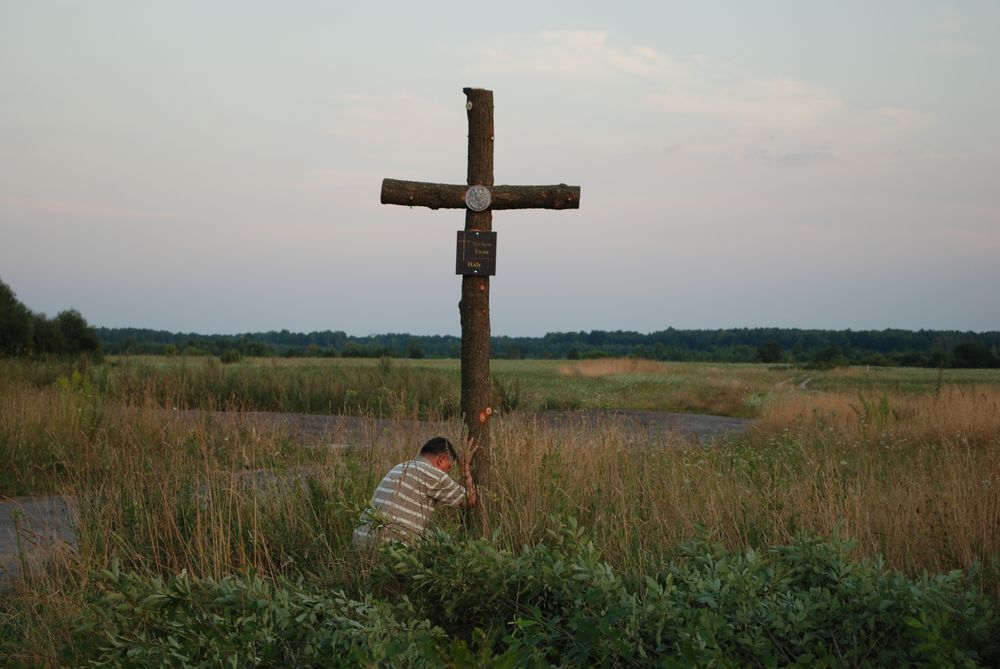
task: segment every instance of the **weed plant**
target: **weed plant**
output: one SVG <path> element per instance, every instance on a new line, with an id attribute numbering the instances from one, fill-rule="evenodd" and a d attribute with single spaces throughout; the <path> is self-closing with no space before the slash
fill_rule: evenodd
<path id="1" fill-rule="evenodd" d="M 156 405 L 162 408 L 231 411 L 267 411 L 301 413 L 392 416 L 402 413 L 430 420 L 456 415 L 458 408 L 458 376 L 447 370 L 410 366 L 404 361 L 383 360 L 378 364 L 325 364 L 321 362 L 301 361 L 294 365 L 282 360 L 251 361 L 223 364 L 215 358 L 116 358 L 102 364 L 72 363 L 55 361 L 30 363 L 0 362 L 0 368 L 11 381 L 26 381 L 39 388 L 59 384 L 132 405 Z"/>
<path id="2" fill-rule="evenodd" d="M 458 360 L 281 359 L 246 359 L 226 365 L 214 358 L 118 357 L 101 364 L 59 361 L 25 362 L 0 361 L 1 378 L 47 388 L 62 379 L 84 385 L 101 396 L 134 404 L 155 403 L 164 408 L 213 410 L 266 411 L 385 416 L 407 413 L 425 419 L 450 419 L 458 416 L 460 373 Z M 638 410 L 691 412 L 739 416 L 755 416 L 760 407 L 794 389 L 794 385 L 778 385 L 793 375 L 788 369 L 751 365 L 716 365 L 623 360 L 543 361 L 498 360 L 493 362 L 494 407 L 501 411 L 584 410 Z"/>
<path id="3" fill-rule="evenodd" d="M 995 661 L 995 604 L 1000 588 L 1000 392 L 993 385 L 943 384 L 937 393 L 892 389 L 803 394 L 782 370 L 753 372 L 776 383 L 746 383 L 744 393 L 769 394 L 753 432 L 738 441 L 706 446 L 638 440 L 616 418 L 554 427 L 530 414 L 509 414 L 494 422 L 493 477 L 482 494 L 494 525 L 489 541 L 470 538 L 459 515 L 439 515 L 440 534 L 417 550 L 367 559 L 349 549 L 350 531 L 379 478 L 430 436 L 420 424 L 404 421 L 372 433 L 372 441 L 347 449 L 306 448 L 279 430 L 263 430 L 208 414 L 184 419 L 165 409 L 192 380 L 168 365 L 173 391 L 160 394 L 152 382 L 120 381 L 130 373 L 110 365 L 79 368 L 5 363 L 0 384 L 0 491 L 6 495 L 53 493 L 75 495 L 80 517 L 78 550 L 60 552 L 0 602 L 0 666 L 55 666 L 96 662 L 98 666 L 149 666 L 176 651 L 179 663 L 207 665 L 226 651 L 248 666 L 317 665 L 332 657 L 363 667 L 405 647 L 411 662 L 523 666 L 583 662 L 626 667 L 672 656 L 680 665 L 773 665 L 988 664 Z M 414 417 L 414 404 L 401 401 L 379 410 L 401 419 Z M 373 376 L 398 374 L 396 361 L 356 367 Z M 311 374 L 306 368 L 277 365 L 248 375 Z M 205 380 L 224 372 L 205 365 Z M 458 422 L 450 423 L 448 436 L 461 434 Z"/>
<path id="4" fill-rule="evenodd" d="M 680 559 L 652 568 L 639 583 L 615 572 L 576 523 L 555 523 L 546 541 L 512 552 L 484 539 L 459 538 L 438 530 L 414 548 L 385 546 L 362 592 L 247 574 L 219 579 L 191 577 L 186 572 L 164 578 L 121 571 L 116 563 L 95 578 L 71 624 L 68 641 L 57 659 L 74 665 L 85 659 L 97 667 L 197 666 L 320 667 L 501 667 L 904 666 L 993 667 L 1000 659 L 1000 619 L 995 600 L 965 583 L 960 572 L 910 579 L 875 560 L 850 560 L 845 547 L 805 537 L 765 552 L 732 552 L 701 537 L 681 547 Z"/>

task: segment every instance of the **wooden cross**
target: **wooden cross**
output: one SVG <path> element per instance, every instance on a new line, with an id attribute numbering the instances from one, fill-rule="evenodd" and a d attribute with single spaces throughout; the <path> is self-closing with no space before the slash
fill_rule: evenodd
<path id="1" fill-rule="evenodd" d="M 381 203 L 412 206 L 424 206 L 432 209 L 447 208 L 466 209 L 465 231 L 491 232 L 492 227 L 492 210 L 537 208 L 548 209 L 575 209 L 579 208 L 580 188 L 563 184 L 544 186 L 494 186 L 493 160 L 494 152 L 493 92 L 485 89 L 464 88 L 469 127 L 467 185 L 440 184 L 386 179 L 382 182 Z M 461 408 L 467 430 L 466 439 L 479 445 L 481 456 L 474 466 L 475 477 L 481 483 L 488 479 L 491 458 L 489 444 L 489 423 L 492 412 L 491 405 L 489 290 L 489 276 L 463 275 L 460 313 L 462 337 L 461 354 Z"/>

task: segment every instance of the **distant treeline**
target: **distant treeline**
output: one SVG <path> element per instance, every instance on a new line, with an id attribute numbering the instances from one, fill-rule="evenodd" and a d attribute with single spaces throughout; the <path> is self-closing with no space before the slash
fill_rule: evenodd
<path id="1" fill-rule="evenodd" d="M 492 351 L 495 358 L 572 359 L 623 357 L 678 361 L 788 363 L 803 366 L 831 367 L 850 364 L 905 366 L 982 368 L 1000 367 L 1000 332 L 971 332 L 924 330 L 839 331 L 774 328 L 748 328 L 717 330 L 681 330 L 672 328 L 647 334 L 630 331 L 553 332 L 540 337 L 492 337 Z M 104 352 L 112 354 L 211 355 L 230 361 L 246 356 L 459 358 L 462 340 L 454 336 L 424 336 L 396 333 L 355 337 L 338 330 L 295 334 L 286 330 L 234 335 L 208 335 L 133 328 L 92 328 L 78 311 L 69 309 L 51 318 L 33 312 L 17 299 L 13 291 L 0 279 L 0 356 L 75 355 Z"/>
<path id="2" fill-rule="evenodd" d="M 72 309 L 64 310 L 51 319 L 42 314 L 35 313 L 19 301 L 10 287 L 0 279 L 0 357 L 51 356 L 94 354 L 99 352 L 100 344 L 93 330 L 79 312 Z"/>
<path id="3" fill-rule="evenodd" d="M 492 337 L 492 351 L 495 358 L 574 359 L 609 357 L 632 357 L 652 360 L 785 363 L 826 367 L 850 364 L 939 367 L 1000 367 L 1000 332 L 969 332 L 922 330 L 842 331 L 771 328 L 749 328 L 718 330 L 681 330 L 670 328 L 649 334 L 627 331 L 602 331 L 551 333 L 541 337 Z M 423 336 L 400 333 L 356 337 L 340 331 L 294 333 L 287 330 L 231 335 L 207 335 L 128 328 L 97 328 L 96 333 L 107 353 L 117 354 L 216 355 L 231 359 L 242 356 L 459 358 L 461 338 L 450 336 Z"/>

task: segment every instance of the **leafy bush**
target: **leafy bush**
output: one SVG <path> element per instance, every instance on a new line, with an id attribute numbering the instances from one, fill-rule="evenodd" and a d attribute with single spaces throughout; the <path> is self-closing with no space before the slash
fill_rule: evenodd
<path id="1" fill-rule="evenodd" d="M 766 554 L 731 553 L 701 538 L 685 546 L 682 557 L 632 587 L 610 569 L 575 523 L 568 524 L 546 544 L 523 549 L 518 555 L 482 540 L 457 541 L 442 533 L 434 534 L 414 549 L 387 548 L 375 579 L 386 592 L 403 593 L 423 617 L 471 643 L 478 628 L 508 657 L 514 655 L 518 666 L 646 665 L 659 666 L 829 666 L 929 664 L 939 666 L 994 666 L 1000 659 L 1000 620 L 993 599 L 966 585 L 962 572 L 911 580 L 876 561 L 849 561 L 846 546 L 805 538 Z"/>
<path id="2" fill-rule="evenodd" d="M 80 312 L 74 309 L 59 312 L 54 320 L 64 343 L 64 349 L 55 352 L 72 355 L 92 354 L 100 351 L 100 343 L 93 328 L 89 325 Z"/>
<path id="3" fill-rule="evenodd" d="M 17 299 L 15 293 L 0 279 L 0 356 L 12 356 L 21 355 L 31 350 L 34 333 L 34 321 L 33 316 L 29 309 Z"/>
<path id="4" fill-rule="evenodd" d="M 89 659 L 92 667 L 184 666 L 189 667 L 308 667 L 378 666 L 388 662 L 401 667 L 439 667 L 439 648 L 447 647 L 443 631 L 426 621 L 397 618 L 406 612 L 406 601 L 394 606 L 369 598 L 354 601 L 338 590 L 324 591 L 293 582 L 272 583 L 253 576 L 231 577 L 220 580 L 190 578 L 184 573 L 168 579 L 136 576 L 115 569 L 104 573 L 87 611 L 92 617 L 76 628 L 76 652 Z"/>
<path id="5" fill-rule="evenodd" d="M 487 540 L 456 538 L 438 530 L 414 547 L 384 546 L 369 582 L 356 581 L 368 594 L 351 597 L 343 591 L 289 580 L 269 581 L 250 575 L 213 580 L 191 578 L 185 573 L 166 579 L 126 573 L 114 567 L 96 580 L 61 662 L 99 667 L 191 666 L 403 667 L 696 666 L 996 666 L 1000 660 L 1000 620 L 994 600 L 968 585 L 961 572 L 913 580 L 884 568 L 880 561 L 850 561 L 846 546 L 807 537 L 765 553 L 732 553 L 700 537 L 685 546 L 679 558 L 633 584 L 615 573 L 573 521 L 550 533 L 547 543 L 510 552 Z"/>
<path id="6" fill-rule="evenodd" d="M 986 348 L 982 342 L 975 341 L 961 343 L 956 345 L 953 350 L 953 366 L 960 368 L 994 368 L 1000 365 L 1000 359 L 991 351 Z"/>
<path id="7" fill-rule="evenodd" d="M 76 309 L 64 310 L 51 320 L 40 314 L 35 314 L 19 301 L 11 288 L 0 279 L 0 356 L 25 356 L 33 354 L 50 354 L 60 356 L 94 355 L 100 351 L 100 343 L 94 330 Z"/>
<path id="8" fill-rule="evenodd" d="M 773 364 L 782 361 L 782 350 L 780 344 L 774 340 L 768 340 L 757 345 L 757 355 L 761 362 L 769 364 Z"/>

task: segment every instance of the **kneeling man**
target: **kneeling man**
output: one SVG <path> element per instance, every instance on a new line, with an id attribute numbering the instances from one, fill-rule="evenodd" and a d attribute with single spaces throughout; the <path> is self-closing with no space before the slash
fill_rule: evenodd
<path id="1" fill-rule="evenodd" d="M 444 437 L 434 437 L 425 444 L 416 458 L 399 464 L 392 468 L 377 486 L 369 505 L 362 514 L 353 534 L 353 542 L 356 547 L 365 547 L 387 539 L 409 544 L 421 537 L 436 505 L 475 507 L 477 497 L 470 470 L 470 461 L 478 445 L 470 451 L 468 461 L 459 463 L 465 487 L 451 478 L 448 473 L 459 458 L 452 444 Z"/>

